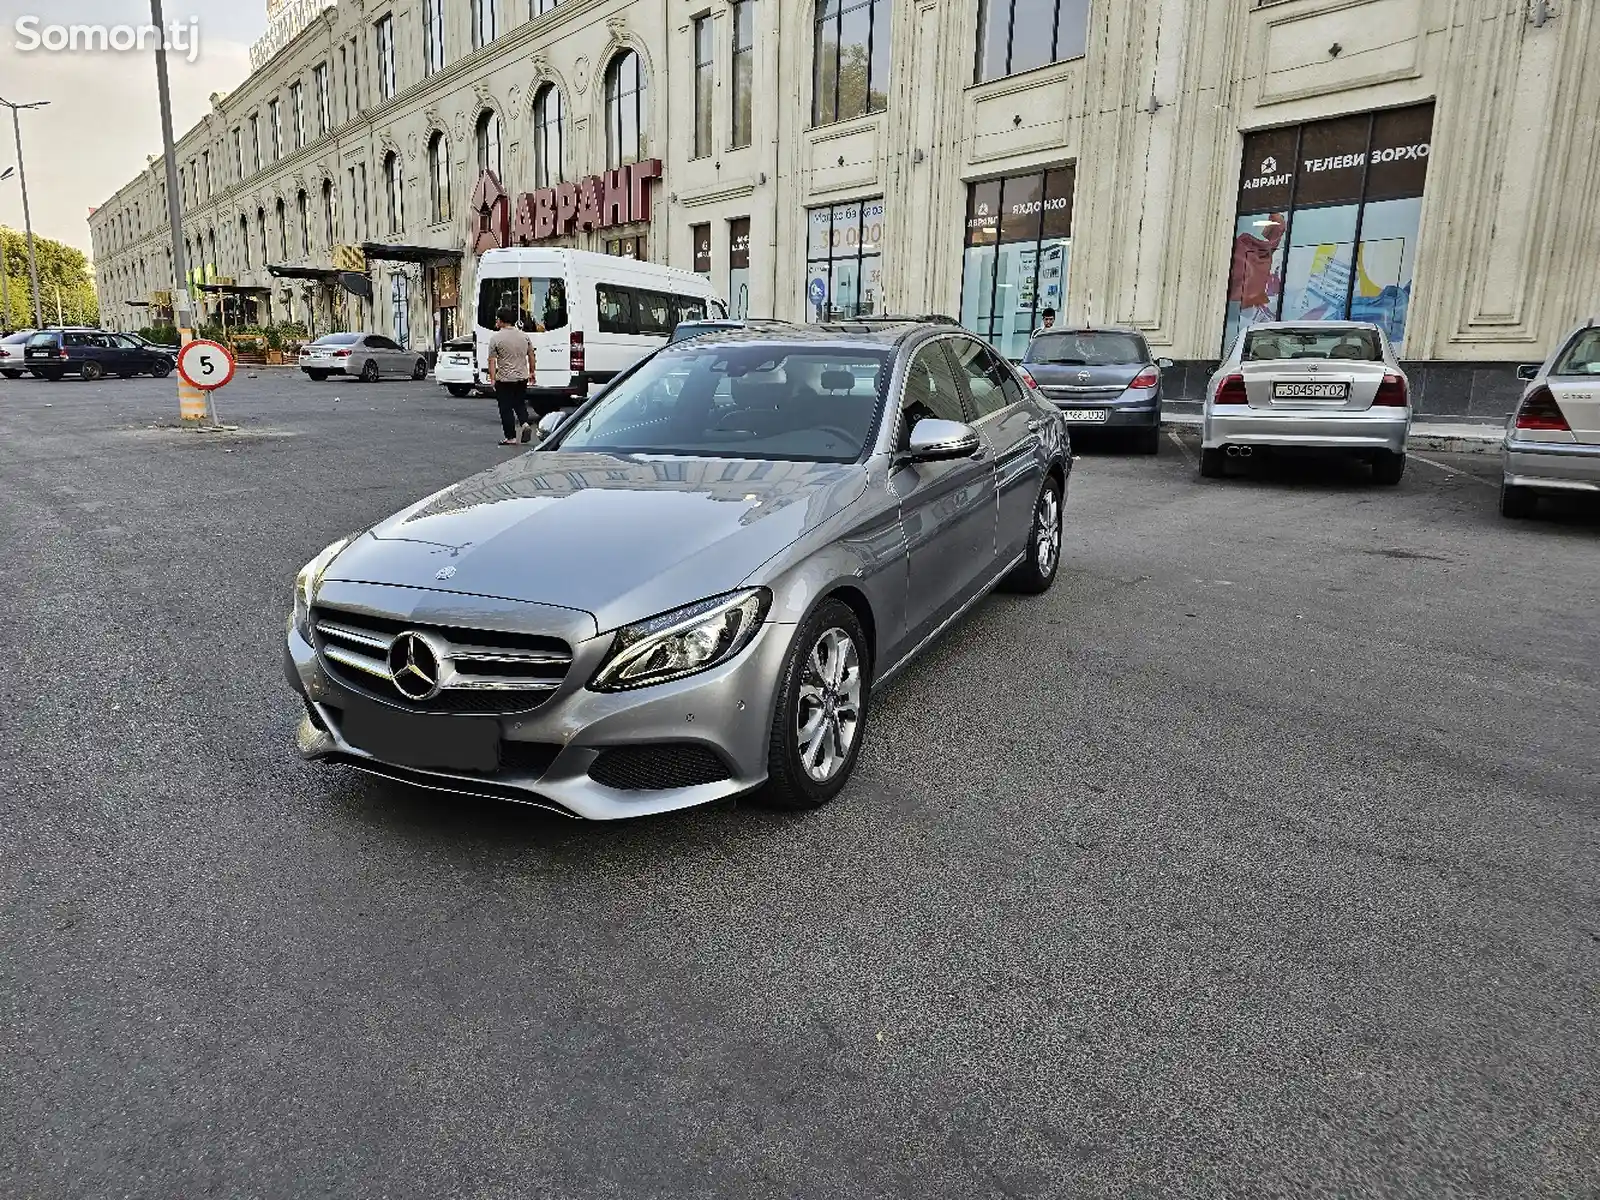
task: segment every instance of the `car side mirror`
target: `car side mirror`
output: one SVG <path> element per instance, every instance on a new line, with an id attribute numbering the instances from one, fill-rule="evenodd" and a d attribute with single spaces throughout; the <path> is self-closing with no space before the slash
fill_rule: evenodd
<path id="1" fill-rule="evenodd" d="M 1516 369 L 1516 378 L 1520 381 L 1533 381 L 1537 376 L 1542 364 L 1521 364 Z"/>
<path id="2" fill-rule="evenodd" d="M 1175 365 L 1174 359 L 1163 357 L 1156 360 L 1156 364 L 1159 369 L 1163 371 L 1172 369 Z"/>
<path id="3" fill-rule="evenodd" d="M 540 418 L 537 428 L 540 440 L 548 438 L 554 434 L 564 423 L 568 414 L 563 411 L 554 411 L 545 414 Z"/>
<path id="4" fill-rule="evenodd" d="M 912 430 L 908 446 L 903 458 L 906 462 L 935 462 L 970 457 L 977 453 L 982 444 L 978 432 L 964 423 L 932 418 L 925 418 L 918 421 Z"/>

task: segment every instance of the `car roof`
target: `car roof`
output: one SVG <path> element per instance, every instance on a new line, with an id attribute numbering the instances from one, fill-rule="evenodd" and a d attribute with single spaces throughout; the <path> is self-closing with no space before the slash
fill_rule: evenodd
<path id="1" fill-rule="evenodd" d="M 668 345 L 662 353 L 704 349 L 711 345 L 756 343 L 773 345 L 816 346 L 864 346 L 892 350 L 922 334 L 948 333 L 957 331 L 957 327 L 936 323 L 864 321 L 802 325 L 764 325 L 753 327 L 712 329 L 694 339 Z"/>
<path id="2" fill-rule="evenodd" d="M 1143 332 L 1134 328 L 1117 325 L 1066 325 L 1059 322 L 1050 328 L 1041 327 L 1033 331 L 1033 336 L 1049 334 L 1090 333 L 1094 334 L 1105 333 L 1128 335 L 1143 337 Z"/>
<path id="3" fill-rule="evenodd" d="M 1300 321 L 1284 321 L 1260 323 L 1249 326 L 1247 332 L 1268 331 L 1284 331 L 1300 329 L 1352 330 L 1360 330 L 1380 332 L 1380 328 L 1376 323 L 1344 320 L 1304 320 Z"/>

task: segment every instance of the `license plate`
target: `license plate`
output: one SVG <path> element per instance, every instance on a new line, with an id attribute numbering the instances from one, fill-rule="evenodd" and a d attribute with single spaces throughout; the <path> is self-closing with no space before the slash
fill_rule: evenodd
<path id="1" fill-rule="evenodd" d="M 1273 385 L 1273 399 L 1310 399 L 1343 400 L 1347 398 L 1349 385 L 1343 382 L 1278 382 Z"/>
<path id="2" fill-rule="evenodd" d="M 403 713 L 351 698 L 345 710 L 342 732 L 347 742 L 386 762 L 409 767 L 488 772 L 498 770 L 500 751 L 500 725 L 492 718 Z"/>
<path id="3" fill-rule="evenodd" d="M 1064 409 L 1061 414 L 1066 422 L 1089 423 L 1105 423 L 1108 419 L 1108 411 L 1104 409 Z"/>

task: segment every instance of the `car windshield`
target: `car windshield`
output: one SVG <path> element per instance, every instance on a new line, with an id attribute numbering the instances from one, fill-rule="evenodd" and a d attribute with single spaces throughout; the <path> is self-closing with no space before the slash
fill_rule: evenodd
<path id="1" fill-rule="evenodd" d="M 1274 328 L 1249 331 L 1246 336 L 1242 359 L 1246 362 L 1304 359 L 1339 359 L 1378 362 L 1383 358 L 1377 332 L 1370 329 L 1340 327 L 1330 328 Z"/>
<path id="2" fill-rule="evenodd" d="M 1142 339 L 1133 334 L 1089 331 L 1064 331 L 1038 334 L 1031 339 L 1022 362 L 1048 365 L 1093 366 L 1138 365 L 1149 361 L 1148 351 Z"/>
<path id="3" fill-rule="evenodd" d="M 818 462 L 849 462 L 858 459 L 877 425 L 890 371 L 890 352 L 874 348 L 834 348 L 740 343 L 699 348 L 692 343 L 656 355 L 607 393 L 561 438 L 560 449 L 627 453 Z"/>
<path id="4" fill-rule="evenodd" d="M 1555 375 L 1600 375 L 1600 328 L 1591 328 L 1583 331 L 1558 358 L 1550 372 Z"/>
<path id="5" fill-rule="evenodd" d="M 315 340 L 311 345 L 344 345 L 353 344 L 361 340 L 362 334 L 358 333 L 337 333 L 323 336 Z"/>

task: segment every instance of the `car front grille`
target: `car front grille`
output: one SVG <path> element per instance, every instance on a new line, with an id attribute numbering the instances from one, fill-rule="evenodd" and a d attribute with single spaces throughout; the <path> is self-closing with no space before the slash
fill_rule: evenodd
<path id="1" fill-rule="evenodd" d="M 314 642 L 325 669 L 344 687 L 387 703 L 419 712 L 466 714 L 508 714 L 530 711 L 545 702 L 562 684 L 572 664 L 572 650 L 564 640 L 547 636 L 416 624 L 321 606 L 313 611 Z M 419 633 L 436 658 L 438 691 L 422 699 L 415 699 L 398 685 L 390 665 L 390 652 L 401 633 Z"/>
<path id="2" fill-rule="evenodd" d="M 604 786 L 629 791 L 666 790 L 726 781 L 731 776 L 728 768 L 714 752 L 703 746 L 688 744 L 656 744 L 612 748 L 602 751 L 588 770 L 590 778 Z"/>

